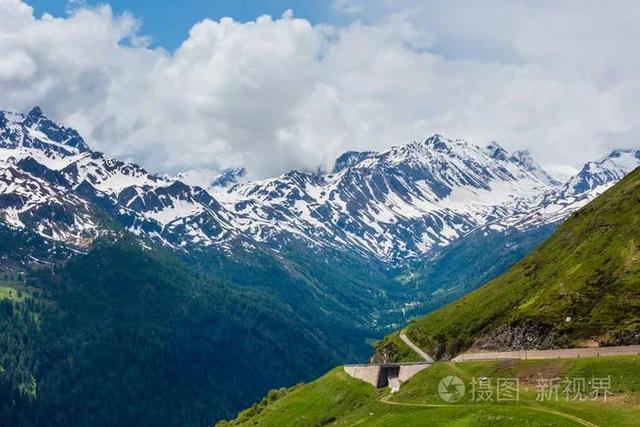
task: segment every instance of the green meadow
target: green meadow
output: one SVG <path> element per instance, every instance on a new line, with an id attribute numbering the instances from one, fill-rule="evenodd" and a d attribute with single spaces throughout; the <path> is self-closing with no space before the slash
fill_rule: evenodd
<path id="1" fill-rule="evenodd" d="M 603 358 L 521 361 L 500 361 L 463 363 L 439 362 L 419 373 L 401 387 L 398 393 L 390 394 L 389 389 L 376 390 L 370 385 L 347 376 L 342 367 L 336 368 L 314 382 L 289 389 L 274 390 L 263 401 L 244 411 L 234 421 L 223 421 L 217 426 L 318 426 L 327 425 L 350 426 L 354 425 L 373 426 L 560 426 L 636 426 L 640 417 L 640 357 L 607 357 Z M 467 386 L 464 396 L 455 403 L 445 402 L 438 393 L 438 383 L 447 376 L 457 376 Z M 517 380 L 518 399 L 498 401 L 496 383 L 499 379 L 509 380 L 513 384 Z M 566 380 L 584 379 L 584 400 L 574 400 L 576 390 L 566 390 L 562 383 Z M 592 391 L 593 382 L 606 377 L 610 383 L 606 390 L 606 402 L 603 393 L 596 397 Z M 480 402 L 474 401 L 481 396 L 479 383 L 483 380 L 491 382 L 491 400 Z M 544 380 L 558 378 L 558 388 L 543 387 Z M 475 379 L 476 390 L 471 389 Z"/>

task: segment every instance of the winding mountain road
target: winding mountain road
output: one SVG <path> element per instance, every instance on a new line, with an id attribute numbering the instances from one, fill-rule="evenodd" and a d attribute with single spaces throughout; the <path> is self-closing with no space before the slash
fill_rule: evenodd
<path id="1" fill-rule="evenodd" d="M 470 361 L 497 360 L 519 359 L 524 360 L 547 359 L 560 359 L 615 356 L 640 356 L 640 345 L 632 345 L 628 346 L 594 347 L 545 350 L 522 350 L 499 352 L 480 352 L 462 353 L 450 360 L 455 363 Z M 402 330 L 399 335 L 400 339 L 424 360 L 428 363 L 434 363 L 433 359 L 419 347 L 408 338 L 405 332 L 407 330 Z"/>
<path id="2" fill-rule="evenodd" d="M 434 363 L 433 359 L 421 349 L 416 345 L 406 336 L 405 331 L 406 330 L 402 330 L 399 335 L 401 340 L 411 348 L 411 349 L 428 363 Z"/>
<path id="3" fill-rule="evenodd" d="M 539 350 L 496 352 L 463 353 L 453 358 L 452 362 L 517 359 L 527 360 L 532 359 L 582 358 L 593 357 L 620 356 L 640 356 L 640 344 L 631 346 L 605 347 L 576 348 L 551 350 Z M 525 405 L 521 407 L 531 410 L 549 414 L 564 418 L 586 427 L 599 427 L 595 424 L 577 416 L 556 410 L 530 405 Z M 381 403 L 400 406 L 434 408 L 464 408 L 475 407 L 471 405 L 428 404 L 401 402 L 390 400 L 393 394 L 389 394 L 378 399 Z M 402 330 L 399 335 L 400 339 L 413 351 L 428 363 L 434 363 L 433 359 L 407 337 L 406 330 Z"/>
<path id="4" fill-rule="evenodd" d="M 550 350 L 527 350 L 500 352 L 492 352 L 462 353 L 451 360 L 454 362 L 476 361 L 483 360 L 494 360 L 517 359 L 527 360 L 538 359 L 558 359 L 613 356 L 640 356 L 640 345 L 634 345 L 630 346 L 604 347 L 573 348 Z"/>

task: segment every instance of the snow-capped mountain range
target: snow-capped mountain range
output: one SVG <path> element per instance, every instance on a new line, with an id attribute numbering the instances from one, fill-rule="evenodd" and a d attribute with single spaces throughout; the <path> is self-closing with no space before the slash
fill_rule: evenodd
<path id="1" fill-rule="evenodd" d="M 174 177 L 150 173 L 136 164 L 123 162 L 91 150 L 76 131 L 54 123 L 37 107 L 25 115 L 0 110 L 0 221 L 15 228 L 30 228 L 47 238 L 83 247 L 107 229 L 112 221 L 138 235 L 175 248 L 212 247 L 228 251 L 240 244 L 246 248 L 261 246 L 277 251 L 294 242 L 317 248 L 327 247 L 350 250 L 385 261 L 401 261 L 426 255 L 481 227 L 500 229 L 510 227 L 529 228 L 560 221 L 598 195 L 640 164 L 640 151 L 619 150 L 588 164 L 566 183 L 561 183 L 546 172 L 524 150 L 511 154 L 494 142 L 484 147 L 435 135 L 424 141 L 395 146 L 384 152 L 347 152 L 337 159 L 333 171 L 326 173 L 292 171 L 275 178 L 247 182 L 245 169 L 230 169 L 201 185 L 189 185 L 203 177 L 188 173 Z"/>
<path id="2" fill-rule="evenodd" d="M 535 199 L 535 203 L 528 209 L 516 214 L 491 223 L 487 226 L 498 231 L 508 227 L 513 227 L 523 230 L 534 228 L 546 224 L 562 221 L 573 212 L 584 206 L 640 165 L 640 150 L 624 150 L 618 149 L 611 152 L 606 156 L 596 161 L 592 161 L 585 164 L 579 173 L 569 179 L 566 183 L 556 186 Z"/>

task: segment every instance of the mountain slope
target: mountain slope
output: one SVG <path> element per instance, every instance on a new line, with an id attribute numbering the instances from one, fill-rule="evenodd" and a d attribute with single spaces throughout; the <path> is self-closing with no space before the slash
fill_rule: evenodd
<path id="1" fill-rule="evenodd" d="M 13 230 L 31 231 L 72 253 L 76 250 L 86 251 L 95 239 L 120 228 L 179 252 L 202 268 L 208 268 L 206 258 L 215 259 L 215 274 L 244 282 L 243 276 L 256 278 L 247 281 L 275 291 L 285 303 L 293 299 L 316 318 L 341 318 L 343 332 L 354 337 L 355 353 L 363 355 L 362 336 L 378 336 L 473 289 L 503 271 L 543 240 L 565 217 L 617 181 L 640 160 L 639 152 L 617 151 L 587 166 L 570 182 L 561 187 L 525 152 L 509 153 L 494 142 L 484 147 L 438 135 L 381 152 L 348 152 L 338 158 L 332 173 L 290 172 L 268 180 L 247 183 L 244 169 L 229 169 L 215 179 L 204 179 L 205 188 L 183 182 L 198 178 L 188 174 L 179 179 L 151 173 L 140 166 L 93 152 L 75 131 L 53 122 L 37 107 L 25 115 L 0 111 L 0 221 Z M 39 255 L 33 263 L 59 262 Z M 355 339 L 355 330 L 365 331 Z"/>
<path id="2" fill-rule="evenodd" d="M 0 220 L 13 230 L 30 230 L 62 247 L 86 249 L 95 239 L 118 227 L 182 253 L 187 258 L 199 258 L 196 264 L 206 268 L 206 257 L 221 259 L 215 272 L 224 276 L 241 265 L 252 270 L 254 282 L 271 283 L 285 302 L 296 295 L 312 312 L 312 306 L 347 320 L 349 306 L 354 314 L 349 328 L 363 328 L 374 336 L 453 299 L 505 270 L 544 238 L 565 217 L 607 188 L 640 162 L 639 152 L 618 150 L 587 166 L 569 182 L 560 187 L 526 152 L 508 153 L 495 142 L 483 147 L 437 135 L 420 142 L 395 146 L 384 152 L 349 152 L 338 158 L 333 172 L 327 174 L 293 171 L 276 178 L 228 186 L 246 174 L 243 169 L 229 170 L 217 179 L 214 192 L 164 175 L 152 174 L 136 164 L 120 161 L 91 150 L 76 131 L 54 123 L 37 107 L 25 115 L 0 111 Z M 265 279 L 276 268 L 279 281 Z M 327 266 L 334 266 L 338 272 L 327 271 Z M 230 279 L 243 280 L 240 273 Z"/>
<path id="3" fill-rule="evenodd" d="M 151 248 L 127 237 L 115 243 L 99 242 L 88 254 L 77 256 L 53 272 L 43 269 L 33 272 L 26 284 L 6 284 L 14 287 L 20 298 L 12 301 L 0 293 L 0 343 L 3 349 L 0 359 L 0 395 L 6 397 L 0 407 L 0 419 L 10 425 L 209 425 L 212 421 L 231 414 L 258 398 L 271 387 L 287 385 L 316 376 L 347 356 L 311 322 L 264 290 L 240 286 L 194 271 L 165 251 Z"/>
<path id="4" fill-rule="evenodd" d="M 573 427 L 577 425 L 590 426 L 635 426 L 640 415 L 640 373 L 636 357 L 609 357 L 570 360 L 498 361 L 451 364 L 439 362 L 415 375 L 393 395 L 388 390 L 377 390 L 367 383 L 352 378 L 339 366 L 313 382 L 288 389 L 273 390 L 258 403 L 242 412 L 234 420 L 219 422 L 216 427 L 243 426 L 277 427 L 284 426 L 430 426 L 486 426 Z M 559 399 L 538 399 L 536 376 L 555 375 L 560 378 L 610 378 L 614 395 L 603 404 L 602 399 L 568 400 L 559 392 Z M 472 391 L 480 378 L 489 379 L 492 385 L 499 379 L 517 378 L 519 382 L 518 401 L 497 401 L 494 390 L 485 401 L 471 400 L 480 393 Z M 447 376 L 456 376 L 466 385 L 466 391 L 459 402 L 447 403 L 438 394 L 438 383 Z"/>
<path id="5" fill-rule="evenodd" d="M 499 230 L 509 227 L 525 230 L 548 224 L 558 223 L 605 191 L 633 170 L 640 165 L 640 150 L 622 149 L 616 149 L 597 160 L 586 163 L 577 175 L 572 177 L 565 183 L 546 192 L 535 205 L 529 209 L 494 222 L 487 227 L 495 230 Z"/>
<path id="6" fill-rule="evenodd" d="M 274 179 L 232 185 L 247 174 L 243 169 L 229 169 L 203 187 L 189 185 L 181 180 L 150 173 L 137 165 L 120 161 L 92 151 L 74 130 L 55 124 L 37 107 L 25 115 L 0 111 L 0 162 L 4 168 L 25 174 L 25 184 L 4 188 L 5 198 L 20 198 L 19 190 L 31 187 L 26 178 L 50 184 L 50 192 L 83 199 L 105 211 L 124 227 L 137 234 L 171 247 L 212 246 L 226 251 L 240 240 L 247 246 L 264 245 L 279 250 L 294 242 L 318 249 L 326 248 L 345 250 L 391 262 L 413 258 L 448 244 L 479 225 L 521 211 L 531 197 L 540 194 L 556 185 L 526 153 L 509 154 L 495 143 L 483 148 L 458 140 L 450 140 L 437 134 L 423 142 L 396 146 L 384 152 L 346 153 L 337 160 L 335 172 L 327 174 L 292 171 Z M 97 221 L 85 215 L 72 217 L 75 227 L 60 228 L 47 237 L 71 242 L 84 229 L 89 238 L 99 234 Z M 6 206 L 4 216 L 16 226 L 23 225 L 20 218 L 46 202 L 44 195 L 34 194 L 32 203 L 25 206 Z M 60 195 L 57 205 L 71 210 L 76 200 L 63 201 Z M 198 177 L 187 173 L 178 177 L 190 181 Z"/>
<path id="7" fill-rule="evenodd" d="M 259 235 L 261 240 L 275 246 L 294 237 L 321 246 L 345 247 L 392 263 L 405 262 L 443 247 L 477 227 L 521 211 L 533 202 L 533 198 L 552 188 L 552 184 L 540 178 L 533 166 L 509 154 L 495 143 L 483 148 L 461 140 L 450 140 L 438 134 L 424 141 L 397 146 L 383 152 L 346 153 L 338 159 L 333 173 L 321 174 L 293 171 L 276 178 L 234 186 L 227 193 L 228 200 L 241 220 L 241 227 L 246 234 Z"/>
<path id="8" fill-rule="evenodd" d="M 317 252 L 338 250 L 381 261 L 392 267 L 401 267 L 434 255 L 448 245 L 479 229 L 499 231 L 514 227 L 523 232 L 560 222 L 640 163 L 640 153 L 620 150 L 585 166 L 581 173 L 563 186 L 546 172 L 524 150 L 511 154 L 494 142 L 485 147 L 436 135 L 421 142 L 395 146 L 383 152 L 348 152 L 339 157 L 331 173 L 291 171 L 277 177 L 260 181 L 247 181 L 245 169 L 229 169 L 214 178 L 208 171 L 192 171 L 173 178 L 163 174 L 154 174 L 135 164 L 121 161 L 92 150 L 76 131 L 55 123 L 36 107 L 24 115 L 0 110 L 0 182 L 0 220 L 14 227 L 29 227 L 48 239 L 86 247 L 105 230 L 101 214 L 106 214 L 113 222 L 139 236 L 172 248 L 186 251 L 205 248 L 234 256 L 238 250 L 250 252 L 265 249 L 277 252 L 294 247 Z"/>
<path id="9" fill-rule="evenodd" d="M 423 315 L 459 298 L 474 290 L 503 273 L 527 255 L 552 234 L 558 224 L 551 223 L 524 230 L 520 230 L 513 227 L 498 231 L 490 229 L 478 229 L 458 239 L 429 258 L 412 264 L 409 273 L 403 274 L 402 279 L 405 284 L 420 289 L 421 293 L 412 305 L 411 310 L 407 309 L 405 323 L 414 317 Z M 402 326 L 397 324 L 396 329 Z"/>
<path id="10" fill-rule="evenodd" d="M 609 154 L 595 161 L 587 163 L 580 173 L 560 187 L 555 187 L 543 195 L 534 207 L 485 225 L 461 237 L 432 255 L 411 264 L 408 273 L 403 273 L 402 280 L 422 290 L 422 294 L 427 296 L 411 303 L 411 307 L 406 311 L 407 319 L 427 313 L 461 297 L 501 274 L 547 239 L 560 224 L 573 212 L 604 192 L 637 166 L 640 155 L 639 150 L 614 150 Z"/>
<path id="11" fill-rule="evenodd" d="M 468 348 L 494 350 L 564 347 L 590 344 L 621 345 L 640 344 L 640 167 L 570 217 L 546 242 L 503 275 L 459 300 L 409 324 L 405 330 L 411 339 L 432 355 L 445 359 Z M 366 383 L 351 378 L 339 367 L 310 384 L 274 391 L 254 406 L 240 413 L 236 419 L 218 425 L 356 425 L 420 425 L 426 420 L 433 425 L 634 425 L 640 412 L 638 403 L 640 374 L 637 357 L 625 357 L 456 363 L 440 362 L 418 373 L 393 394 L 386 390 L 376 390 Z M 449 406 L 438 396 L 439 382 L 451 374 L 461 378 L 469 391 L 478 386 L 477 379 L 519 378 L 518 402 L 472 401 L 473 391 L 464 396 L 462 401 Z M 538 398 L 539 379 L 552 378 L 609 378 L 614 396 L 604 405 L 589 399 L 582 402 Z M 377 360 L 408 361 L 413 356 L 393 334 L 377 344 Z"/>
<path id="12" fill-rule="evenodd" d="M 640 336 L 640 169 L 637 169 L 620 182 L 573 215 L 546 242 L 503 275 L 463 298 L 410 324 L 407 329 L 408 336 L 428 352 L 440 358 L 446 358 L 469 348 L 498 350 L 509 349 L 545 348 L 584 345 L 595 341 L 601 345 L 639 343 Z M 403 357 L 391 336 L 378 345 L 378 354 L 398 359 Z"/>

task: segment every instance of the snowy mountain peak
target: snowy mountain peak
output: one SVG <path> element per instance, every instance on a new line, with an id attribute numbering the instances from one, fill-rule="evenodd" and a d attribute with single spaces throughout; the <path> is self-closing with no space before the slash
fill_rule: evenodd
<path id="1" fill-rule="evenodd" d="M 0 115 L 0 148 L 22 148 L 28 151 L 36 150 L 50 158 L 69 156 L 90 151 L 88 146 L 80 135 L 73 129 L 59 125 L 45 116 L 41 108 L 36 106 L 26 115 L 6 111 L 2 111 Z"/>
<path id="2" fill-rule="evenodd" d="M 332 173 L 290 171 L 276 177 L 259 181 L 247 181 L 245 168 L 231 168 L 219 173 L 213 170 L 191 170 L 173 178 L 148 172 L 141 167 L 91 151 L 77 132 L 54 123 L 37 107 L 25 115 L 0 111 L 0 220 L 12 226 L 32 229 L 48 238 L 68 242 L 89 240 L 101 232 L 104 213 L 126 229 L 138 235 L 175 248 L 205 247 L 212 246 L 226 251 L 240 243 L 246 248 L 267 247 L 277 250 L 301 244 L 315 248 L 330 247 L 371 256 L 390 262 L 400 262 L 423 257 L 476 229 L 497 224 L 506 227 L 521 224 L 529 226 L 561 220 L 640 164 L 640 151 L 616 150 L 596 162 L 591 162 L 565 186 L 558 186 L 526 151 L 510 154 L 496 143 L 481 147 L 463 140 L 453 140 L 437 134 L 419 142 L 394 146 L 383 152 L 351 151 L 338 156 Z"/>
<path id="3" fill-rule="evenodd" d="M 623 150 L 615 150 L 595 161 L 588 162 L 578 173 L 563 184 L 552 188 L 542 195 L 539 202 L 526 210 L 499 221 L 493 225 L 494 229 L 501 229 L 512 226 L 521 229 L 531 229 L 545 224 L 558 223 L 605 191 L 633 170 L 640 166 L 640 150 L 621 149 Z"/>
<path id="4" fill-rule="evenodd" d="M 36 106 L 32 108 L 32 109 L 26 116 L 23 123 L 25 124 L 25 126 L 29 127 L 36 123 L 43 118 L 45 118 L 44 114 L 40 106 Z"/>
<path id="5" fill-rule="evenodd" d="M 463 140 L 452 140 L 437 134 L 423 141 L 394 146 L 383 152 L 348 152 L 338 157 L 333 173 L 323 174 L 292 171 L 275 178 L 243 184 L 230 189 L 228 194 L 235 205 L 228 207 L 243 218 L 243 227 L 271 244 L 287 241 L 294 237 L 319 245 L 341 245 L 387 260 L 416 257 L 449 243 L 486 222 L 515 212 L 534 196 L 548 190 L 550 186 L 536 177 L 528 168 L 506 155 L 496 160 L 483 148 Z"/>
<path id="6" fill-rule="evenodd" d="M 589 162 L 585 164 L 581 171 L 566 184 L 567 190 L 573 193 L 583 193 L 617 181 L 640 165 L 640 150 L 622 149 L 617 149 L 612 151 L 607 155 L 595 161 Z"/>
<path id="7" fill-rule="evenodd" d="M 507 151 L 501 147 L 498 143 L 494 142 L 490 142 L 485 149 L 486 153 L 492 158 L 496 160 L 500 160 L 505 161 L 509 158 Z"/>
<path id="8" fill-rule="evenodd" d="M 617 159 L 625 159 L 621 161 L 630 161 L 630 165 L 634 166 L 639 158 L 640 160 L 640 150 L 630 149 L 615 149 L 609 153 L 608 158 Z"/>
<path id="9" fill-rule="evenodd" d="M 561 185 L 561 182 L 554 178 L 541 167 L 531 156 L 530 152 L 527 150 L 521 150 L 513 153 L 511 159 L 519 163 L 524 167 L 531 172 L 539 179 L 543 182 L 553 186 Z"/>
<path id="10" fill-rule="evenodd" d="M 372 151 L 347 151 L 337 158 L 334 165 L 333 173 L 338 173 L 347 168 L 354 166 L 359 163 L 366 159 L 373 157 L 376 153 Z"/>
<path id="11" fill-rule="evenodd" d="M 430 146 L 435 149 L 440 150 L 444 150 L 448 148 L 448 143 L 455 142 L 447 138 L 440 134 L 436 133 L 430 137 L 425 140 L 425 144 Z"/>
<path id="12" fill-rule="evenodd" d="M 23 122 L 24 126 L 34 131 L 38 131 L 45 135 L 51 141 L 55 141 L 67 146 L 75 149 L 79 152 L 84 152 L 89 151 L 89 147 L 75 129 L 60 126 L 45 116 L 41 108 L 36 106 L 28 113 Z"/>
<path id="13" fill-rule="evenodd" d="M 240 168 L 228 168 L 224 170 L 210 182 L 210 187 L 214 187 L 227 188 L 232 186 L 242 181 L 246 176 L 246 169 L 242 167 Z"/>
<path id="14" fill-rule="evenodd" d="M 376 158 L 387 162 L 391 164 L 398 164 L 407 162 L 414 163 L 430 162 L 433 158 L 445 156 L 468 155 L 468 142 L 461 140 L 455 140 L 449 139 L 439 134 L 435 134 L 422 142 L 413 142 L 408 144 L 396 145 L 386 151 L 370 156 L 370 158 Z"/>

